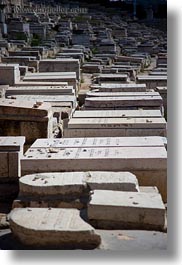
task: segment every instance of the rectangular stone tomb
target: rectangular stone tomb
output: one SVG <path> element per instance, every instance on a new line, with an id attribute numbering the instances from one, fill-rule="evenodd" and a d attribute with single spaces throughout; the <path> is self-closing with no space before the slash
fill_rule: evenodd
<path id="1" fill-rule="evenodd" d="M 17 136 L 22 135 L 26 137 L 26 143 L 31 144 L 38 138 L 44 138 L 52 136 L 53 128 L 53 116 L 52 112 L 51 105 L 48 103 L 25 101 L 10 99 L 2 99 L 0 102 L 0 121 L 1 135 L 8 136 Z"/>
<path id="2" fill-rule="evenodd" d="M 101 85 L 94 84 L 89 87 L 92 89 L 97 89 L 101 92 L 146 92 L 147 88 L 146 89 L 146 84 L 114 84 L 110 83 L 110 84 L 105 83 L 101 83 Z"/>
<path id="3" fill-rule="evenodd" d="M 89 148 L 95 147 L 99 148 L 100 147 L 139 147 L 143 146 L 148 147 L 164 147 L 165 145 L 164 140 L 163 142 L 163 137 L 153 136 L 151 137 L 101 137 L 91 138 L 93 137 L 87 138 L 71 138 L 51 139 L 52 138 L 46 139 L 38 139 L 32 144 L 30 149 L 28 150 L 39 148 L 44 148 L 49 149 L 50 152 L 56 152 L 57 148 L 66 148 L 91 147 Z"/>
<path id="4" fill-rule="evenodd" d="M 19 197 L 15 200 L 13 204 L 13 208 L 24 207 L 40 207 L 71 208 L 75 208 L 79 209 L 87 207 L 88 202 L 90 198 L 90 190 L 97 189 L 116 190 L 125 191 L 129 191 L 138 192 L 138 182 L 135 176 L 128 172 L 67 172 L 65 173 L 44 173 L 28 175 L 22 177 L 19 181 L 20 189 L 19 193 Z"/>
<path id="5" fill-rule="evenodd" d="M 139 136 L 161 136 L 166 137 L 166 122 L 164 118 L 82 118 L 78 119 L 71 118 L 68 124 L 68 128 L 64 129 L 64 137 L 105 137 L 112 136 L 110 137 Z"/>
<path id="6" fill-rule="evenodd" d="M 73 87 L 71 86 L 24 86 L 26 87 L 20 86 L 22 87 L 17 86 L 15 87 L 10 87 L 7 89 L 6 90 L 6 96 L 13 95 L 24 95 L 22 94 L 29 95 L 62 95 L 66 94 L 69 95 L 73 95 L 74 93 Z"/>
<path id="7" fill-rule="evenodd" d="M 20 152 L 23 156 L 23 149 L 25 141 L 25 137 L 24 136 L 10 137 L 2 137 L 1 135 L 0 140 L 0 152 L 5 151 L 9 151 L 7 152 L 14 151 L 20 151 Z"/>
<path id="8" fill-rule="evenodd" d="M 18 179 L 21 175 L 20 160 L 23 155 L 23 149 L 25 141 L 25 137 L 0 137 L 0 200 L 2 201 L 9 199 L 15 195 L 17 195 L 18 187 Z"/>
<path id="9" fill-rule="evenodd" d="M 17 82 L 16 85 L 18 87 L 25 87 L 29 86 L 33 87 L 31 86 L 37 87 L 38 85 L 38 87 L 42 86 L 40 87 L 45 86 L 50 86 L 54 87 L 57 86 L 55 87 L 60 86 L 68 86 L 68 82 L 51 82 L 47 81 L 47 82 L 45 81 L 41 82 L 31 81 L 29 82 L 23 81 L 19 82 Z"/>
<path id="10" fill-rule="evenodd" d="M 127 84 L 128 79 L 128 75 L 124 74 L 99 74 L 99 76 L 97 78 L 98 81 L 101 82 L 126 82 Z"/>
<path id="11" fill-rule="evenodd" d="M 8 99 L 14 98 L 19 101 L 24 101 L 37 102 L 47 102 L 51 104 L 52 105 L 56 103 L 56 104 L 64 102 L 70 102 L 72 103 L 72 107 L 75 108 L 77 106 L 76 97 L 75 95 L 35 95 L 27 94 L 29 95 L 23 94 L 18 94 L 20 95 L 15 94 L 15 95 L 8 96 Z"/>
<path id="12" fill-rule="evenodd" d="M 34 249 L 38 248 L 49 249 L 93 249 L 99 246 L 101 242 L 100 236 L 96 234 L 94 228 L 83 220 L 80 216 L 80 212 L 76 209 L 72 209 L 38 208 L 26 208 L 22 209 L 14 209 L 10 214 L 10 227 L 15 237 L 24 245 L 28 245 Z"/>
<path id="13" fill-rule="evenodd" d="M 131 108 L 129 109 L 136 108 L 146 108 L 150 109 L 153 108 L 158 109 L 162 109 L 163 103 L 162 97 L 160 95 L 156 96 L 149 96 L 147 97 L 143 96 L 139 97 L 135 96 L 131 97 L 90 97 L 85 99 L 85 109 L 99 109 L 97 110 L 106 109 L 122 109 Z"/>
<path id="14" fill-rule="evenodd" d="M 145 97 L 145 98 L 149 97 L 149 98 L 153 97 L 156 98 L 154 97 L 159 96 L 161 95 L 157 92 L 101 92 L 94 90 L 87 92 L 86 97 Z"/>
<path id="15" fill-rule="evenodd" d="M 107 147 L 93 148 L 89 147 L 79 148 L 59 148 L 55 149 L 45 148 L 33 148 L 28 150 L 21 161 L 22 175 L 45 172 L 61 172 L 68 171 L 66 172 L 79 171 L 128 171 L 136 175 L 140 186 L 157 186 L 165 202 L 167 198 L 167 153 L 164 146 L 144 146 L 142 147 Z"/>
<path id="16" fill-rule="evenodd" d="M 135 110 L 93 110 L 89 111 L 89 110 L 76 111 L 73 113 L 73 117 L 74 119 L 77 118 L 118 118 L 127 117 L 125 118 L 132 117 L 138 117 L 142 118 L 144 117 L 157 118 L 162 117 L 161 111 L 159 110 L 153 110 L 155 109 L 149 110 L 137 109 Z"/>
<path id="17" fill-rule="evenodd" d="M 165 223 L 165 207 L 162 200 L 160 194 L 150 193 L 143 193 L 112 191 L 99 190 L 95 190 L 92 196 L 92 198 L 88 206 L 88 215 L 89 221 L 94 227 L 104 229 L 136 229 L 151 230 L 163 230 Z"/>
<path id="18" fill-rule="evenodd" d="M 80 63 L 78 59 L 66 58 L 62 59 L 49 59 L 41 60 L 39 63 L 39 70 L 41 73 L 44 72 L 50 72 L 48 73 L 55 72 L 76 72 L 77 79 L 79 80 L 80 78 Z"/>
<path id="19" fill-rule="evenodd" d="M 38 76 L 38 74 L 25 75 L 24 79 L 23 77 L 23 83 L 24 81 L 29 82 L 35 81 L 38 82 L 68 82 L 68 85 L 73 86 L 76 91 L 77 87 L 77 83 L 76 74 L 75 72 L 68 73 L 70 72 L 63 74 L 64 73 L 56 74 L 47 72 L 43 75 L 41 72 Z"/>

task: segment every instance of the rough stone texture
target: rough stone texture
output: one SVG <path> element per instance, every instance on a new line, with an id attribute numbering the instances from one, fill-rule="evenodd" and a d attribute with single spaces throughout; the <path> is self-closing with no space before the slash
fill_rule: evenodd
<path id="1" fill-rule="evenodd" d="M 27 175 L 19 179 L 19 183 L 20 189 L 18 198 L 13 202 L 13 208 L 30 207 L 39 207 L 70 208 L 74 208 L 81 209 L 86 207 L 90 197 L 90 190 L 97 189 L 115 190 L 126 191 L 138 191 L 138 182 L 135 176 L 128 172 L 77 172 L 55 173 L 47 173 Z"/>
<path id="2" fill-rule="evenodd" d="M 109 84 L 106 83 L 104 84 L 99 85 L 95 84 L 90 86 L 92 90 L 93 89 L 99 89 L 100 92 L 144 92 L 148 89 L 146 89 L 146 84 L 111 84 L 113 83 Z"/>
<path id="3" fill-rule="evenodd" d="M 20 151 L 23 156 L 23 146 L 25 142 L 25 137 L 23 136 L 18 136 L 16 137 L 0 137 L 0 152 L 5 151 Z"/>
<path id="4" fill-rule="evenodd" d="M 34 196 L 60 196 L 60 195 L 64 196 L 68 195 L 72 196 L 75 195 L 79 196 L 84 195 L 82 194 L 86 192 L 86 184 L 84 180 L 85 174 L 84 172 L 67 172 L 63 173 L 47 173 L 37 174 L 27 175 L 21 178 L 20 179 L 20 196 L 29 196 L 27 195 Z"/>
<path id="5" fill-rule="evenodd" d="M 95 129 L 93 128 L 102 129 L 108 128 L 119 129 L 123 129 L 127 127 L 127 129 L 131 128 L 136 129 L 148 129 L 146 128 L 153 129 L 157 129 L 161 128 L 166 129 L 166 122 L 164 118 L 83 118 L 77 119 L 71 118 L 68 124 L 68 128 L 73 129 Z"/>
<path id="6" fill-rule="evenodd" d="M 0 85 L 15 85 L 17 81 L 18 83 L 20 80 L 20 76 L 19 65 L 17 64 L 0 64 Z"/>
<path id="7" fill-rule="evenodd" d="M 161 136 L 165 137 L 167 132 L 166 131 L 166 123 L 165 119 L 161 117 L 157 118 L 149 117 L 151 118 L 127 117 L 129 118 L 124 117 L 120 118 L 100 118 L 94 117 L 96 118 L 72 118 L 69 120 L 67 128 L 65 128 L 64 133 L 64 137 L 106 137 L 108 136 L 113 137 L 117 137 L 122 136 L 120 137 L 135 136 Z"/>
<path id="8" fill-rule="evenodd" d="M 106 190 L 125 191 L 130 191 L 137 192 L 138 190 L 138 182 L 135 175 L 132 174 L 128 172 L 98 172 L 90 171 L 86 181 L 88 185 L 91 190 Z"/>
<path id="9" fill-rule="evenodd" d="M 95 190 L 91 200 L 88 207 L 88 216 L 89 220 L 95 227 L 105 229 L 131 229 L 158 230 L 163 230 L 165 223 L 165 207 L 159 194 L 149 193 L 142 193 L 110 191 L 99 190 Z"/>
<path id="10" fill-rule="evenodd" d="M 97 235 L 92 227 L 80 218 L 78 210 L 74 209 L 58 209 L 50 208 L 46 209 L 34 208 L 27 208 L 25 209 L 15 209 L 11 212 L 10 217 L 10 227 L 13 233 L 23 244 L 31 246 L 35 248 L 41 247 L 46 248 L 63 248 L 61 247 L 72 249 L 92 249 L 97 247 L 101 242 L 100 236 Z"/>
<path id="11" fill-rule="evenodd" d="M 154 107 L 157 108 L 161 109 L 163 104 L 163 101 L 161 95 L 153 97 L 154 96 L 143 97 L 145 96 L 137 97 L 136 96 L 130 97 L 89 97 L 85 99 L 85 109 L 95 109 L 99 110 L 104 109 L 122 109 L 138 107 L 143 108 L 153 109 Z"/>
<path id="12" fill-rule="evenodd" d="M 80 63 L 78 59 L 74 59 L 68 58 L 70 59 L 63 58 L 65 59 L 52 59 L 54 60 L 49 59 L 45 60 L 41 60 L 39 63 L 39 71 L 42 72 L 76 72 L 78 81 L 80 78 Z"/>
<path id="13" fill-rule="evenodd" d="M 35 102 L 4 99 L 6 100 L 0 100 L 0 135 L 3 136 L 21 136 L 21 135 L 26 137 L 26 144 L 31 144 L 38 138 L 52 137 L 53 128 L 53 124 L 52 122 L 53 116 L 50 103 L 44 103 L 40 102 L 40 104 Z"/>
<path id="14" fill-rule="evenodd" d="M 73 114 L 73 118 L 110 118 L 135 117 L 141 117 L 139 118 L 148 117 L 154 117 L 152 118 L 162 117 L 161 111 L 159 110 L 147 110 L 139 109 L 137 110 L 96 110 L 88 111 L 90 110 L 83 111 L 85 110 L 79 111 L 75 111 Z"/>
<path id="15" fill-rule="evenodd" d="M 58 148 L 53 152 L 48 148 L 33 148 L 27 151 L 24 158 L 21 161 L 22 175 L 45 172 L 84 171 L 128 171 L 135 174 L 141 186 L 157 186 L 165 202 L 167 199 L 167 153 L 164 145 L 162 146 L 157 146 L 151 147 L 152 146 L 119 147 L 107 147 L 93 148 L 89 147 L 81 148 Z"/>
<path id="16" fill-rule="evenodd" d="M 154 129 L 143 129 L 145 128 L 137 129 L 112 129 L 114 128 L 108 129 L 83 129 L 69 129 L 65 128 L 64 131 L 64 136 L 65 138 L 70 137 L 68 138 L 73 137 L 73 138 L 78 137 L 109 137 L 107 136 L 114 137 L 120 137 L 118 136 L 125 137 L 136 137 L 157 136 L 166 136 L 166 129 L 162 128 Z"/>
<path id="17" fill-rule="evenodd" d="M 68 148 L 89 147 L 130 147 L 139 146 L 137 147 L 144 146 L 148 147 L 150 146 L 152 147 L 159 146 L 163 147 L 165 145 L 163 141 L 163 137 L 153 136 L 151 137 L 102 137 L 90 138 L 70 138 L 54 139 L 48 138 L 50 139 L 37 139 L 31 146 L 30 150 L 33 148 L 52 148 L 56 150 L 58 149 L 56 148 Z"/>

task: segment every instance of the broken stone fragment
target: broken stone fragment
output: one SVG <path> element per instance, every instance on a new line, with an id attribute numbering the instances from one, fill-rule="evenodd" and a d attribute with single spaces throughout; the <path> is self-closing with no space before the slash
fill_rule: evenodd
<path id="1" fill-rule="evenodd" d="M 22 244 L 30 246 L 34 248 L 43 248 L 50 249 L 48 248 L 63 249 L 93 249 L 99 246 L 101 242 L 101 239 L 99 235 L 97 235 L 93 227 L 87 223 L 80 217 L 80 213 L 78 210 L 74 209 L 36 208 L 25 208 L 23 209 L 14 209 L 10 214 L 10 227 L 14 235 Z"/>

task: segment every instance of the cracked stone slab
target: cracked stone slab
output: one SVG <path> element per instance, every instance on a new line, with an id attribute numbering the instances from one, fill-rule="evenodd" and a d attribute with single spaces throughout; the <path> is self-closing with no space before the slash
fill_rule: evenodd
<path id="1" fill-rule="evenodd" d="M 97 235 L 93 227 L 81 219 L 79 211 L 75 209 L 65 209 L 45 208 L 47 209 L 39 208 L 26 208 L 22 209 L 15 209 L 11 212 L 9 217 L 10 221 L 10 227 L 14 235 L 22 244 L 30 246 L 34 248 L 54 248 L 85 249 L 93 249 L 99 246 L 101 242 L 101 239 L 99 235 Z"/>
<path id="2" fill-rule="evenodd" d="M 13 202 L 13 208 L 31 207 L 40 208 L 52 207 L 55 208 L 74 208 L 81 209 L 87 207 L 90 197 L 90 191 L 96 189 L 114 190 L 125 191 L 131 191 L 138 192 L 138 182 L 136 176 L 131 173 L 127 172 L 99 172 L 91 171 L 89 172 L 83 172 L 45 173 L 34 174 L 30 175 L 26 175 L 20 178 L 19 182 L 20 190 L 18 198 Z"/>
<path id="3" fill-rule="evenodd" d="M 99 190 L 95 190 L 92 196 L 92 198 L 88 206 L 88 218 L 90 222 L 94 227 L 104 229 L 133 229 L 156 230 L 163 230 L 165 225 L 165 207 L 162 200 L 161 195 L 156 193 L 129 192 L 113 191 Z"/>

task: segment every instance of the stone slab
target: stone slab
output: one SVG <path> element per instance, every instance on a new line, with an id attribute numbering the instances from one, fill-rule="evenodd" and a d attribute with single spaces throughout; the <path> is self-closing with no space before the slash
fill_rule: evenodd
<path id="1" fill-rule="evenodd" d="M 41 82 L 37 82 L 31 81 L 33 82 L 20 81 L 22 82 L 17 82 L 16 85 L 18 87 L 34 86 L 36 87 L 37 86 L 54 86 L 52 87 L 57 86 L 55 87 L 60 86 L 68 86 L 68 82 L 49 82 L 45 81 Z"/>
<path id="2" fill-rule="evenodd" d="M 165 207 L 162 200 L 160 194 L 149 193 L 145 193 L 139 192 L 140 193 L 129 192 L 111 191 L 99 190 L 95 190 L 92 196 L 92 198 L 88 206 L 88 216 L 89 220 L 95 227 L 105 229 L 128 229 L 133 228 L 133 229 L 156 230 L 163 230 L 165 223 Z"/>
<path id="3" fill-rule="evenodd" d="M 101 83 L 101 85 L 99 85 L 95 84 L 90 86 L 91 89 L 97 89 L 101 92 L 145 92 L 147 90 L 146 85 L 147 84 L 111 84 L 104 83 L 106 84 Z"/>
<path id="4" fill-rule="evenodd" d="M 52 172 L 75 171 L 87 171 L 91 170 L 100 171 L 121 171 L 142 170 L 166 170 L 167 162 L 167 153 L 165 147 L 117 147 L 111 148 L 107 147 L 95 148 L 61 148 L 52 153 L 49 149 L 41 148 L 28 150 L 21 161 L 22 171 L 23 173 L 28 172 L 36 173 L 45 172 Z"/>
<path id="5" fill-rule="evenodd" d="M 7 89 L 6 90 L 6 96 L 11 95 L 25 94 L 27 95 L 31 94 L 29 95 L 53 95 L 70 94 L 74 94 L 73 91 L 73 87 L 71 86 L 24 86 L 26 87 L 20 86 L 22 87 L 17 86 L 15 87 L 10 87 Z"/>
<path id="6" fill-rule="evenodd" d="M 81 128 L 83 129 L 64 129 L 64 133 L 63 131 L 64 138 L 91 137 L 140 137 L 153 136 L 157 136 L 166 137 L 166 129 L 162 128 L 151 128 L 153 129 L 145 128 L 136 128 L 138 129 L 132 128 L 107 128 L 98 129 L 96 128 L 87 129 Z"/>
<path id="7" fill-rule="evenodd" d="M 23 209 L 14 209 L 10 214 L 10 227 L 15 237 L 17 237 L 22 244 L 26 245 L 31 246 L 35 248 L 41 247 L 46 248 L 52 248 L 56 247 L 60 248 L 65 247 L 76 249 L 77 248 L 89 249 L 96 248 L 101 242 L 100 236 L 98 236 L 93 228 L 87 223 L 81 219 L 79 211 L 75 209 L 60 209 L 50 208 L 46 209 L 36 208 L 27 208 Z"/>
<path id="8" fill-rule="evenodd" d="M 83 172 L 66 172 L 64 173 L 49 173 L 35 174 L 23 176 L 19 181 L 20 187 L 20 196 L 53 196 L 57 196 L 61 195 L 64 196 L 68 195 L 72 196 L 75 195 L 79 196 L 83 195 L 86 191 L 85 173 Z"/>
<path id="9" fill-rule="evenodd" d="M 135 96 L 131 97 L 90 97 L 85 99 L 85 108 L 95 108 L 99 109 L 114 108 L 112 109 L 119 107 L 162 107 L 163 101 L 161 96 L 157 96 L 153 97 L 154 96 L 144 97 L 145 96 L 138 97 Z"/>
<path id="10" fill-rule="evenodd" d="M 24 136 L 10 137 L 2 137 L 1 135 L 0 140 L 0 152 L 5 151 L 20 151 L 22 155 L 23 153 L 23 146 L 25 142 L 25 138 Z"/>
<path id="11" fill-rule="evenodd" d="M 138 129 L 166 129 L 166 122 L 164 118 L 136 118 L 130 117 L 132 118 L 79 118 L 81 119 L 77 118 L 78 119 L 71 118 L 68 123 L 68 129 L 95 129 L 93 128 L 102 129 L 110 128 L 117 129 L 131 129 L 129 128 Z"/>
<path id="12" fill-rule="evenodd" d="M 0 117 L 4 116 L 3 117 L 3 120 L 6 116 L 14 116 L 15 120 L 16 120 L 20 119 L 18 118 L 24 116 L 42 117 L 47 117 L 51 111 L 51 105 L 48 103 L 42 103 L 39 105 L 35 107 L 34 103 L 29 101 L 16 100 L 10 99 L 0 99 Z"/>
<path id="13" fill-rule="evenodd" d="M 90 198 L 90 191 L 94 189 L 118 190 L 123 191 L 129 191 L 138 192 L 138 182 L 135 175 L 128 172 L 99 172 L 91 171 L 89 172 L 79 172 L 53 173 L 47 173 L 27 175 L 20 178 L 19 183 L 20 189 L 18 198 L 13 202 L 13 208 L 22 208 L 26 207 L 41 208 L 51 207 L 58 208 L 74 208 L 81 209 L 86 208 Z"/>
<path id="14" fill-rule="evenodd" d="M 74 108 L 75 106 L 76 108 L 76 96 L 74 95 L 29 95 L 15 95 L 8 96 L 9 99 L 14 98 L 19 101 L 36 102 L 43 102 L 49 104 L 62 102 L 71 102 Z"/>
<path id="15" fill-rule="evenodd" d="M 146 117 L 162 117 L 161 112 L 160 110 L 148 110 L 139 109 L 135 110 L 96 110 L 88 111 L 90 110 L 75 111 L 73 114 L 73 118 L 109 118 L 126 117 L 141 117 L 139 118 Z"/>
<path id="16" fill-rule="evenodd" d="M 22 175 L 46 172 L 61 172 L 68 171 L 66 172 L 87 171 L 128 171 L 136 175 L 140 186 L 157 186 L 162 196 L 165 203 L 167 200 L 167 153 L 165 147 L 156 146 L 156 147 L 147 146 L 139 147 L 135 147 L 107 147 L 93 148 L 89 147 L 81 148 L 58 148 L 53 152 L 46 148 L 33 148 L 28 150 L 21 162 Z"/>
<path id="17" fill-rule="evenodd" d="M 138 190 L 138 182 L 136 178 L 136 176 L 129 172 L 102 172 L 90 171 L 87 176 L 86 181 L 87 184 L 91 190 L 107 190 L 124 191 L 128 191 L 137 192 Z"/>
<path id="18" fill-rule="evenodd" d="M 154 97 L 159 96 L 161 95 L 157 92 L 101 92 L 93 90 L 88 92 L 87 92 L 86 96 L 89 97 L 133 97 L 131 98 L 136 97 L 145 97 L 145 98 L 149 97 L 149 98 L 153 97 L 156 98 Z"/>
<path id="19" fill-rule="evenodd" d="M 89 147 L 98 147 L 96 148 L 103 147 L 135 147 L 146 146 L 156 147 L 154 146 L 162 147 L 164 146 L 163 137 L 160 137 L 154 136 L 152 137 L 106 137 L 100 138 L 102 137 L 90 138 L 73 138 L 51 139 L 37 139 L 31 146 L 30 150 L 33 148 L 53 148 L 53 150 L 59 148 L 68 148 Z"/>

